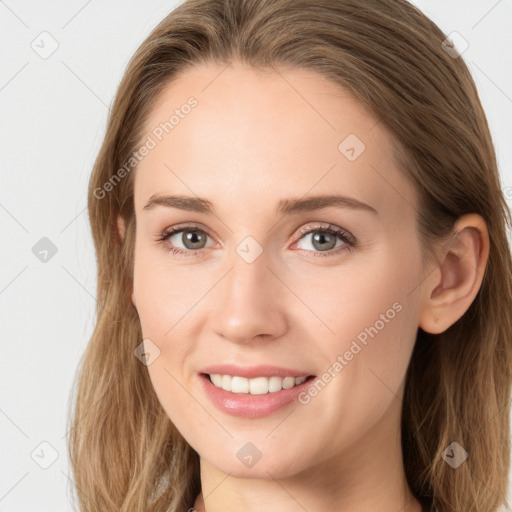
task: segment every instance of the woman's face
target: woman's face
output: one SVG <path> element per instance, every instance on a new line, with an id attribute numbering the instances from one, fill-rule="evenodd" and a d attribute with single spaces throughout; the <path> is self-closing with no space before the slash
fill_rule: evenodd
<path id="1" fill-rule="evenodd" d="M 371 458 L 399 442 L 401 401 L 405 374 L 416 337 L 421 307 L 421 284 L 426 274 L 416 223 L 417 195 L 396 166 L 390 137 L 382 124 L 339 86 L 306 70 L 259 71 L 238 64 L 192 68 L 162 92 L 147 121 L 142 141 L 148 149 L 135 172 L 136 237 L 133 300 L 139 315 L 149 364 L 147 368 L 156 393 L 170 419 L 205 463 L 233 476 L 262 478 L 290 476 L 334 459 L 338 468 L 371 463 Z M 296 381 L 279 377 L 312 377 L 296 387 L 283 390 Z M 227 375 L 214 378 L 219 389 L 205 374 Z M 164 237 L 169 227 L 178 230 Z"/>

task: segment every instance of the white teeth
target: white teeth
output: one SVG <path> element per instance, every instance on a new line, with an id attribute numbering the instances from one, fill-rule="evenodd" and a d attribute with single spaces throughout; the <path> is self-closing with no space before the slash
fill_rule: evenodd
<path id="1" fill-rule="evenodd" d="M 277 376 L 273 376 L 269 379 L 268 388 L 269 392 L 276 392 L 281 390 L 282 388 L 282 378 Z"/>
<path id="2" fill-rule="evenodd" d="M 232 378 L 231 377 L 227 375 L 224 375 L 220 378 L 222 378 L 222 382 L 221 385 L 222 389 L 226 390 L 227 391 L 231 391 Z"/>
<path id="3" fill-rule="evenodd" d="M 222 375 L 218 374 L 211 374 L 210 376 L 211 380 L 215 386 L 220 387 L 222 387 L 222 383 L 223 379 L 222 380 Z"/>
<path id="4" fill-rule="evenodd" d="M 233 378 L 232 376 L 231 387 L 231 391 L 234 393 L 248 393 L 249 391 L 249 379 L 243 377 L 235 376 Z M 227 376 L 223 376 L 223 380 L 225 377 Z"/>
<path id="5" fill-rule="evenodd" d="M 248 381 L 249 385 L 249 390 L 250 394 L 254 395 L 259 394 L 265 394 L 269 392 L 269 380 L 265 377 L 261 377 L 257 378 L 253 378 Z M 233 381 L 234 379 L 237 377 L 233 377 Z"/>
<path id="6" fill-rule="evenodd" d="M 295 379 L 292 377 L 285 377 L 283 380 L 283 388 L 286 389 L 292 388 L 295 384 Z"/>
<path id="7" fill-rule="evenodd" d="M 277 392 L 283 389 L 289 389 L 304 382 L 308 378 L 304 376 L 295 378 L 290 375 L 284 378 L 276 376 L 268 377 L 259 377 L 250 379 L 238 376 L 234 376 L 217 374 L 210 374 L 210 380 L 215 386 L 237 394 L 248 394 L 257 395 Z"/>

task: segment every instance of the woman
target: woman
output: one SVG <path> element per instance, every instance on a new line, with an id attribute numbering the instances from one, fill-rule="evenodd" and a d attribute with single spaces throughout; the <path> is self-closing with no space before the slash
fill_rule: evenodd
<path id="1" fill-rule="evenodd" d="M 512 223 L 500 186 L 495 154 L 484 113 L 468 69 L 438 27 L 405 0 L 357 2 L 353 0 L 187 0 L 161 22 L 136 52 L 119 87 L 89 187 L 89 212 L 98 261 L 98 321 L 80 369 L 69 447 L 81 511 L 349 510 L 354 511 L 495 511 L 505 500 L 509 463 L 509 406 L 512 358 L 511 257 L 505 230 Z"/>

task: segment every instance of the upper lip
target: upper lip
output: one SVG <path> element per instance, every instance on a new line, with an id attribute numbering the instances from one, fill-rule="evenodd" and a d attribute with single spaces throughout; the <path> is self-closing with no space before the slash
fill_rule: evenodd
<path id="1" fill-rule="evenodd" d="M 247 366 L 241 366 L 230 364 L 220 364 L 218 365 L 211 365 L 202 369 L 199 373 L 212 374 L 218 374 L 235 376 L 239 376 L 247 378 L 254 378 L 264 376 L 269 377 L 274 376 L 285 377 L 290 376 L 295 377 L 307 377 L 313 374 L 300 370 L 267 365 Z"/>

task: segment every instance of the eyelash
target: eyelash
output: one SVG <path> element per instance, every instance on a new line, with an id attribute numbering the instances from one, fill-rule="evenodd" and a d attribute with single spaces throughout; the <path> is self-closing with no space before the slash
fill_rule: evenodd
<path id="1" fill-rule="evenodd" d="M 314 253 L 316 257 L 322 258 L 335 256 L 340 252 L 353 250 L 356 245 L 356 241 L 354 237 L 346 231 L 333 225 L 328 225 L 327 227 L 321 226 L 302 228 L 299 231 L 299 236 L 294 243 L 298 241 L 305 235 L 315 232 L 319 232 L 326 233 L 338 236 L 346 245 L 324 252 L 320 251 L 305 251 Z M 196 225 L 182 225 L 166 229 L 159 237 L 157 241 L 163 245 L 165 249 L 173 254 L 186 257 L 199 255 L 194 253 L 199 253 L 203 249 L 193 250 L 187 250 L 170 246 L 167 242 L 169 238 L 177 233 L 188 231 L 198 231 L 209 236 L 208 233 Z"/>

